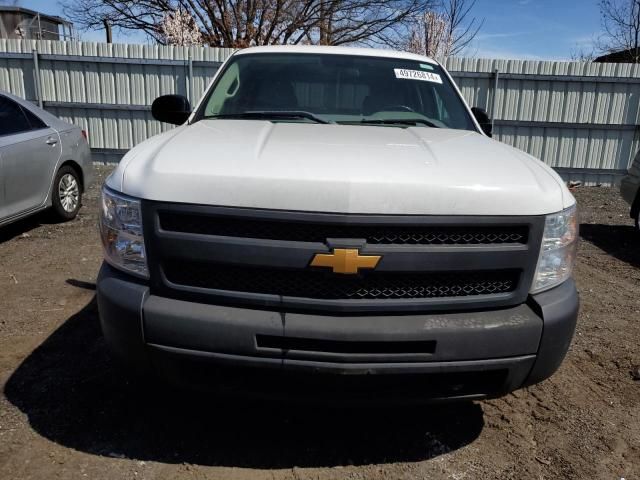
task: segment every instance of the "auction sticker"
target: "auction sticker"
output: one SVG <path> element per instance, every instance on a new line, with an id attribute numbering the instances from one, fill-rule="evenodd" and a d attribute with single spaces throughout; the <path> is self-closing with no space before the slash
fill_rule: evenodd
<path id="1" fill-rule="evenodd" d="M 394 69 L 395 74 L 396 78 L 401 79 L 419 80 L 442 84 L 443 83 L 440 75 L 435 73 L 422 71 L 405 69 Z"/>

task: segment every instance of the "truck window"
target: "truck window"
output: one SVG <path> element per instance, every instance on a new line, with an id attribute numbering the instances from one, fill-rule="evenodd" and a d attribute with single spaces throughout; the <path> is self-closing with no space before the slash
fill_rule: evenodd
<path id="1" fill-rule="evenodd" d="M 233 57 L 207 93 L 195 119 L 240 116 L 248 112 L 304 111 L 330 122 L 350 124 L 378 123 L 387 126 L 408 126 L 401 123 L 394 125 L 393 120 L 407 121 L 416 120 L 416 125 L 458 129 L 475 130 L 475 126 L 459 95 L 440 66 L 413 60 L 393 58 L 340 55 L 284 53 L 241 54 Z M 279 118 L 275 121 L 309 121 L 303 118 Z"/>

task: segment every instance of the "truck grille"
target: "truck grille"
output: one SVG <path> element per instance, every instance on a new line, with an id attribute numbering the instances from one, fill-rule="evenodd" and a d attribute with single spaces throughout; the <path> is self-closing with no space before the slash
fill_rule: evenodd
<path id="1" fill-rule="evenodd" d="M 292 312 L 317 311 L 340 315 L 372 312 L 378 315 L 445 310 L 452 311 L 506 307 L 526 301 L 537 261 L 545 217 L 492 217 L 372 215 L 317 213 L 192 205 L 143 201 L 142 209 L 146 251 L 150 270 L 150 286 L 152 294 L 190 301 Z M 382 257 L 374 269 L 362 268 L 354 275 L 336 273 L 330 268 L 309 266 L 316 254 L 329 254 L 336 249 L 357 249 L 360 255 Z"/>
<path id="2" fill-rule="evenodd" d="M 370 272 L 356 276 L 340 275 L 314 270 L 284 270 L 252 268 L 185 262 L 168 262 L 165 266 L 165 275 L 170 282 L 180 285 L 219 290 L 320 299 L 371 300 L 404 299 L 420 299 L 488 295 L 512 292 L 515 289 L 519 275 L 518 271 L 498 271 L 443 273 L 383 273 Z"/>
<path id="3" fill-rule="evenodd" d="M 425 226 L 399 225 L 348 225 L 317 223 L 289 222 L 234 218 L 218 217 L 170 212 L 160 212 L 159 216 L 161 228 L 167 231 L 219 236 L 289 241 L 323 243 L 329 238 L 365 239 L 369 245 L 467 245 L 500 244 L 527 244 L 528 228 L 522 225 L 504 226 Z"/>

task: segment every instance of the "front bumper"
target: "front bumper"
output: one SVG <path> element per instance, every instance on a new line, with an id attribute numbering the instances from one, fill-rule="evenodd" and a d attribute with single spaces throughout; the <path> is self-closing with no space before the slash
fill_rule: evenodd
<path id="1" fill-rule="evenodd" d="M 128 368 L 141 375 L 158 374 L 187 384 L 221 386 L 230 391 L 280 397 L 305 396 L 318 400 L 323 396 L 352 396 L 370 399 L 373 391 L 376 399 L 415 400 L 453 398 L 478 398 L 498 396 L 549 377 L 563 361 L 574 331 L 578 308 L 578 297 L 572 280 L 554 289 L 531 297 L 526 304 L 490 311 L 372 316 L 329 316 L 239 308 L 195 303 L 151 295 L 148 287 L 104 264 L 99 275 L 97 293 L 102 328 L 107 342 L 115 357 Z"/>

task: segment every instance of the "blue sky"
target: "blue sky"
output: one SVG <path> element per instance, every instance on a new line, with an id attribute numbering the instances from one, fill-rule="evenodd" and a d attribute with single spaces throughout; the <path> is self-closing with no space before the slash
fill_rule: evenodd
<path id="1" fill-rule="evenodd" d="M 588 48 L 601 31 L 600 15 L 597 0 L 477 0 L 475 12 L 476 16 L 485 18 L 485 22 L 469 52 L 474 56 L 494 58 L 559 59 L 570 59 L 572 52 L 582 48 Z"/>
<path id="2" fill-rule="evenodd" d="M 569 59 L 572 53 L 583 47 L 587 47 L 600 32 L 600 20 L 597 0 L 478 0 L 474 13 L 477 17 L 484 18 L 485 22 L 481 31 L 467 53 L 471 56 L 493 58 L 548 59 Z M 47 13 L 61 15 L 61 9 L 55 0 L 22 0 L 19 5 Z M 148 43 L 144 36 L 135 33 L 124 35 L 116 31 L 113 40 L 119 42 Z M 104 31 L 81 32 L 81 39 L 92 41 L 104 41 Z M 0 3 L 14 3 L 11 1 L 0 1 Z"/>

